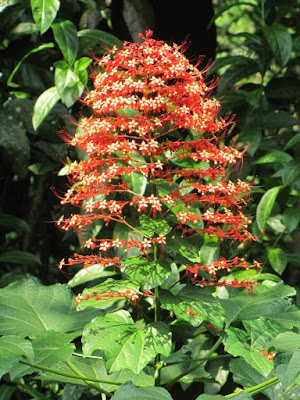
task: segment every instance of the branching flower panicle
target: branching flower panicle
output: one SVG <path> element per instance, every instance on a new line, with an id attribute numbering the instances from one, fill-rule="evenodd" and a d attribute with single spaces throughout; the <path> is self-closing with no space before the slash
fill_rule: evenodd
<path id="1" fill-rule="evenodd" d="M 147 31 L 142 44 L 125 42 L 122 50 L 115 48 L 97 62 L 97 71 L 94 77 L 94 88 L 82 101 L 91 111 L 91 116 L 81 118 L 75 137 L 64 136 L 66 141 L 87 154 L 88 158 L 68 165 L 71 186 L 60 203 L 83 207 L 83 212 L 60 218 L 57 223 L 60 229 L 87 232 L 91 225 L 101 223 L 105 226 L 105 237 L 87 237 L 82 246 L 93 254 L 75 254 L 74 258 L 60 263 L 60 268 L 66 265 L 82 265 L 86 267 L 96 264 L 121 268 L 126 255 L 137 254 L 141 261 L 151 262 L 176 260 L 176 250 L 173 244 L 177 237 L 187 239 L 194 237 L 218 238 L 219 242 L 227 240 L 244 242 L 255 240 L 247 228 L 252 221 L 243 214 L 251 188 L 249 183 L 238 180 L 234 183 L 229 178 L 230 172 L 241 163 L 244 151 L 220 143 L 231 120 L 219 116 L 220 102 L 210 97 L 211 87 L 206 83 L 202 72 L 189 63 L 180 46 L 152 39 L 152 31 Z M 230 272 L 235 268 L 259 268 L 260 264 L 255 261 L 251 264 L 238 256 L 230 260 L 220 257 L 206 265 L 193 262 L 186 264 L 186 274 L 196 285 L 252 288 L 254 282 L 231 280 L 218 280 L 218 271 Z M 123 292 L 107 292 L 91 297 L 98 298 L 121 296 Z M 160 232 L 159 221 L 165 221 L 169 229 L 165 227 Z M 209 279 L 203 278 L 203 273 L 209 273 Z M 128 292 L 123 295 L 132 300 Z M 124 226 L 123 232 L 117 227 Z"/>

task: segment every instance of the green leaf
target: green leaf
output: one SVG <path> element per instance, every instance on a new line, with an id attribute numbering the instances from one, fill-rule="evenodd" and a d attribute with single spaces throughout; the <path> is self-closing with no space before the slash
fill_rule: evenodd
<path id="1" fill-rule="evenodd" d="M 285 298 L 295 295 L 295 290 L 289 286 L 279 283 L 271 288 L 267 288 L 261 285 L 257 288 L 253 288 L 253 294 L 249 293 L 247 296 L 243 293 L 236 296 L 230 299 L 221 299 L 219 300 L 225 312 L 225 318 L 228 323 L 230 323 L 238 319 L 243 320 L 252 320 L 263 316 L 267 316 L 271 318 L 272 313 L 276 315 L 285 311 L 287 306 L 286 303 Z"/>
<path id="2" fill-rule="evenodd" d="M 22 58 L 18 63 L 10 75 L 7 81 L 7 86 L 11 86 L 10 85 L 14 76 L 20 67 L 24 60 L 26 60 L 30 55 L 38 52 L 48 48 L 53 48 L 55 44 L 51 43 L 45 43 L 33 49 L 27 53 Z"/>
<path id="3" fill-rule="evenodd" d="M 266 112 L 259 116 L 259 120 L 257 122 L 257 118 L 253 118 L 253 123 L 258 123 L 261 128 L 264 129 L 277 129 L 275 130 L 285 127 L 291 127 L 298 124 L 298 120 L 289 113 L 285 111 L 280 111 L 276 110 L 274 111 Z"/>
<path id="4" fill-rule="evenodd" d="M 21 264 L 31 264 L 40 265 L 40 261 L 38 257 L 28 252 L 23 251 L 19 250 L 14 250 L 6 252 L 0 255 L 0 263 L 3 262 Z"/>
<path id="5" fill-rule="evenodd" d="M 2 232 L 3 230 L 7 232 L 12 230 L 30 232 L 31 228 L 30 227 L 26 221 L 14 215 L 1 213 L 0 216 L 0 228 Z"/>
<path id="6" fill-rule="evenodd" d="M 292 332 L 283 332 L 285 333 L 281 333 L 271 342 L 269 347 L 270 347 L 274 346 L 276 350 L 284 351 L 293 353 L 299 349 L 300 347 L 300 335 L 296 333 Z"/>
<path id="7" fill-rule="evenodd" d="M 171 396 L 166 389 L 159 387 L 154 387 L 139 388 L 135 386 L 132 383 L 128 382 L 118 388 L 111 400 L 168 400 L 172 400 Z"/>
<path id="8" fill-rule="evenodd" d="M 0 389 L 0 400 L 11 400 L 12 396 L 16 389 L 16 386 L 12 384 L 6 384 L 2 383 Z"/>
<path id="9" fill-rule="evenodd" d="M 282 221 L 286 228 L 289 233 L 291 233 L 298 227 L 300 220 L 300 208 L 291 208 L 291 207 L 285 209 L 282 215 Z"/>
<path id="10" fill-rule="evenodd" d="M 261 157 L 256 161 L 255 160 L 255 164 L 275 163 L 287 164 L 285 163 L 287 163 L 292 160 L 293 160 L 293 158 L 290 154 L 286 153 L 283 151 L 273 151 Z"/>
<path id="11" fill-rule="evenodd" d="M 284 186 L 288 185 L 297 180 L 300 174 L 300 161 L 299 159 L 295 159 L 287 164 L 284 168 L 280 169 L 271 176 L 274 178 L 281 177 Z"/>
<path id="12" fill-rule="evenodd" d="M 263 232 L 265 228 L 266 224 L 267 221 L 270 215 L 275 202 L 277 196 L 281 188 L 281 186 L 277 186 L 270 189 L 263 195 L 258 205 L 257 210 L 256 218 L 257 224 L 261 232 L 262 231 Z"/>
<path id="13" fill-rule="evenodd" d="M 126 295 L 126 291 L 129 290 L 134 293 L 139 294 L 139 290 L 138 283 L 123 279 L 121 280 L 116 280 L 109 278 L 102 283 L 93 287 L 87 288 L 82 292 L 82 296 L 84 299 L 86 295 L 91 297 L 87 300 L 82 300 L 80 303 L 80 309 L 83 310 L 89 307 L 92 307 L 102 309 L 106 309 L 110 307 L 115 303 L 129 298 Z M 120 295 L 120 296 L 113 297 L 113 294 L 117 295 L 119 293 L 117 292 L 124 293 L 124 296 Z M 93 295 L 93 292 L 97 292 L 96 296 Z"/>
<path id="14" fill-rule="evenodd" d="M 74 338 L 78 336 L 78 333 L 69 334 L 60 332 L 48 331 L 42 335 L 32 339 L 32 345 L 34 352 L 34 363 L 40 365 L 47 367 L 55 366 L 60 362 L 64 362 L 70 358 L 72 354 L 75 349 L 75 345 L 72 343 L 70 343 Z M 14 380 L 19 377 L 20 377 L 34 373 L 36 369 L 27 365 L 20 363 L 10 372 L 11 379 Z"/>
<path id="15" fill-rule="evenodd" d="M 290 139 L 287 143 L 284 148 L 284 150 L 286 150 L 292 147 L 296 144 L 300 142 L 300 133 L 297 134 Z"/>
<path id="16" fill-rule="evenodd" d="M 146 214 L 142 214 L 139 218 L 140 223 L 142 228 L 151 230 L 157 234 L 164 235 L 164 236 L 168 234 L 171 230 L 172 228 L 165 219 L 158 219 L 152 218 Z"/>
<path id="17" fill-rule="evenodd" d="M 124 369 L 121 371 L 108 375 L 105 366 L 103 359 L 99 356 L 90 358 L 84 358 L 76 356 L 72 356 L 70 360 L 77 370 L 79 370 L 82 375 L 101 380 L 106 380 L 113 383 L 102 383 L 92 382 L 100 388 L 102 388 L 110 392 L 115 391 L 118 387 L 122 383 L 130 380 L 134 384 L 141 387 L 154 385 L 154 378 L 143 371 L 137 375 L 130 371 Z M 60 362 L 56 365 L 55 369 L 57 373 L 43 372 L 37 378 L 43 381 L 47 381 L 66 382 L 79 385 L 88 386 L 89 383 L 77 377 L 68 377 L 59 375 L 60 372 L 75 375 L 73 370 L 65 363 Z M 113 384 L 117 382 L 119 385 Z"/>
<path id="18" fill-rule="evenodd" d="M 58 101 L 59 101 L 60 97 L 59 95 L 56 87 L 50 87 L 50 88 L 43 92 L 38 98 L 35 104 L 34 109 L 32 120 L 32 123 L 35 130 L 37 130 L 37 129 L 51 110 Z"/>
<path id="19" fill-rule="evenodd" d="M 243 128 L 241 132 L 239 137 L 243 144 L 247 146 L 247 151 L 253 158 L 253 156 L 256 152 L 258 149 L 261 142 L 262 134 L 262 130 L 259 128 L 252 128 L 246 129 L 248 128 Z"/>
<path id="20" fill-rule="evenodd" d="M 179 235 L 173 235 L 172 238 L 168 238 L 167 241 L 167 245 L 173 250 L 177 253 L 178 253 L 188 261 L 186 262 L 194 262 L 199 263 L 199 255 L 197 249 L 191 243 L 186 240 L 182 239 Z"/>
<path id="21" fill-rule="evenodd" d="M 69 108 L 75 103 L 80 95 L 81 95 L 84 88 L 84 84 L 80 81 L 80 77 L 73 71 L 65 61 L 59 61 L 54 63 L 55 69 L 55 84 L 60 98 L 65 105 Z"/>
<path id="22" fill-rule="evenodd" d="M 85 311 L 85 314 L 76 312 L 75 300 L 70 290 L 64 285 L 57 284 L 50 286 L 43 286 L 38 279 L 29 275 L 25 278 L 13 283 L 6 287 L 0 290 L 0 334 L 7 335 L 15 334 L 25 336 L 33 336 L 41 334 L 49 330 L 53 330 L 57 332 L 73 332 L 82 329 L 84 325 L 90 321 L 97 312 Z"/>
<path id="23" fill-rule="evenodd" d="M 222 80 L 218 86 L 218 92 L 221 92 L 227 89 L 231 86 L 239 81 L 260 71 L 260 67 L 257 61 L 251 58 L 245 57 L 245 60 L 230 66 L 223 75 Z"/>
<path id="24" fill-rule="evenodd" d="M 60 0 L 31 0 L 31 6 L 34 20 L 41 34 L 47 31 L 50 26 L 54 20 L 56 16 L 58 10 L 60 6 Z"/>
<path id="25" fill-rule="evenodd" d="M 273 367 L 273 362 L 265 358 L 259 351 L 248 344 L 248 334 L 240 329 L 231 327 L 232 328 L 226 329 L 226 333 L 225 344 L 228 354 L 229 353 L 236 357 L 241 356 L 249 364 L 259 372 L 265 376 L 266 376 L 272 371 Z"/>
<path id="26" fill-rule="evenodd" d="M 148 290 L 159 286 L 168 278 L 171 273 L 171 268 L 169 264 L 164 262 L 160 262 L 150 261 L 145 258 L 139 258 L 134 256 L 128 258 L 122 262 L 122 271 L 134 280 L 139 283 L 143 290 Z"/>
<path id="27" fill-rule="evenodd" d="M 284 385 L 287 386 L 294 382 L 296 378 L 300 371 L 300 350 L 297 350 L 293 355 L 288 364 L 283 382 Z"/>
<path id="28" fill-rule="evenodd" d="M 265 377 L 241 358 L 237 358 L 230 361 L 230 370 L 233 375 L 233 380 L 241 385 L 242 387 L 247 388 L 257 385 L 266 381 Z M 267 394 L 269 398 L 272 398 L 272 389 L 266 389 L 262 392 L 266 395 Z M 237 396 L 234 397 L 237 399 Z M 242 394 L 246 392 L 240 393 Z"/>
<path id="29" fill-rule="evenodd" d="M 95 29 L 86 29 L 78 32 L 78 36 L 80 39 L 80 53 L 85 54 L 91 49 L 97 46 L 102 46 L 105 51 L 114 47 L 115 46 L 118 48 L 122 48 L 123 43 L 118 38 L 111 34 L 101 30 Z"/>
<path id="30" fill-rule="evenodd" d="M 248 57 L 240 55 L 234 55 L 232 56 L 228 56 L 220 57 L 216 58 L 212 65 L 209 69 L 208 73 L 209 75 L 213 74 L 217 72 L 222 68 L 227 65 L 231 65 L 235 64 L 244 63 L 248 61 L 249 59 Z"/>
<path id="31" fill-rule="evenodd" d="M 300 254 L 287 254 L 287 257 L 288 263 L 293 265 L 300 266 Z"/>
<path id="32" fill-rule="evenodd" d="M 104 352 L 107 367 L 110 373 L 126 368 L 138 374 L 157 354 L 161 354 L 167 357 L 171 351 L 171 333 L 168 327 L 164 323 L 160 322 L 151 323 L 145 327 L 135 324 L 127 311 L 122 310 L 115 313 L 108 314 L 104 316 L 99 316 L 93 320 L 90 324 L 86 325 L 82 335 L 83 348 L 83 352 L 86 357 L 91 354 L 96 350 L 101 350 Z"/>
<path id="33" fill-rule="evenodd" d="M 214 395 L 202 394 L 195 399 L 197 400 L 222 400 L 227 399 L 224 396 L 220 395 Z"/>
<path id="34" fill-rule="evenodd" d="M 276 78 L 271 80 L 265 88 L 265 92 L 268 98 L 273 99 L 293 99 L 300 96 L 300 80 L 295 78 L 283 77 L 281 78 Z"/>
<path id="35" fill-rule="evenodd" d="M 73 66 L 77 56 L 79 43 L 78 41 L 77 30 L 75 26 L 71 21 L 66 20 L 61 22 L 53 24 L 52 28 L 54 35 L 54 37 L 63 55 L 69 66 Z"/>
<path id="36" fill-rule="evenodd" d="M 110 269 L 99 264 L 95 264 L 83 269 L 82 269 L 74 275 L 72 279 L 68 282 L 68 286 L 72 288 L 90 281 L 101 278 L 105 278 L 111 276 L 117 275 L 118 273 Z"/>
<path id="37" fill-rule="evenodd" d="M 282 249 L 278 248 L 270 248 L 272 249 L 268 249 L 268 258 L 271 265 L 275 272 L 276 272 L 280 275 L 283 273 L 286 268 L 287 264 L 287 258 L 286 254 Z"/>
<path id="38" fill-rule="evenodd" d="M 296 311 L 287 310 L 289 311 L 285 311 L 274 314 L 268 315 L 268 318 L 275 321 L 275 322 L 279 323 L 287 329 L 292 329 L 295 327 L 299 329 L 300 329 L 300 310 L 294 310 Z"/>
<path id="39" fill-rule="evenodd" d="M 18 363 L 18 362 L 24 355 L 29 361 L 33 362 L 33 350 L 30 341 L 16 336 L 2 336 L 0 339 L 0 378 Z"/>
<path id="40" fill-rule="evenodd" d="M 176 317 L 180 320 L 185 321 L 197 328 L 202 322 L 206 321 L 214 325 L 218 329 L 222 329 L 224 325 L 224 313 L 218 301 L 211 296 L 210 294 L 199 287 L 192 287 L 189 285 L 181 290 L 176 296 L 165 290 L 160 292 L 160 297 L 161 307 L 175 313 Z"/>
<path id="41" fill-rule="evenodd" d="M 287 28 L 279 23 L 275 22 L 270 26 L 265 26 L 263 30 L 264 35 L 267 41 L 278 64 L 282 67 L 286 65 L 290 57 L 292 49 L 292 39 L 290 34 Z"/>
<path id="42" fill-rule="evenodd" d="M 204 265 L 208 265 L 212 263 L 217 260 L 220 251 L 219 246 L 219 244 L 215 242 L 210 242 L 203 245 L 200 250 L 200 263 Z"/>
<path id="43" fill-rule="evenodd" d="M 140 195 L 144 195 L 147 185 L 147 178 L 143 175 L 140 173 L 134 171 L 131 173 L 132 189 L 136 194 Z"/>

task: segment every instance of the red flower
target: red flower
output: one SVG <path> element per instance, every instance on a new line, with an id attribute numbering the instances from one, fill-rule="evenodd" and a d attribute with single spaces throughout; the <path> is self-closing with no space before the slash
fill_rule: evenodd
<path id="1" fill-rule="evenodd" d="M 221 145 L 218 138 L 224 136 L 226 127 L 230 122 L 218 116 L 220 104 L 217 100 L 210 98 L 210 88 L 204 79 L 203 73 L 190 63 L 183 53 L 180 46 L 167 44 L 151 38 L 152 33 L 148 30 L 142 44 L 125 43 L 122 50 L 113 49 L 101 59 L 97 60 L 98 70 L 94 77 L 94 89 L 86 95 L 82 102 L 91 109 L 91 116 L 82 118 L 78 125 L 77 134 L 72 138 L 65 134 L 64 139 L 87 154 L 89 158 L 70 164 L 67 168 L 70 175 L 70 188 L 62 200 L 62 204 L 83 205 L 84 213 L 74 214 L 67 218 L 61 217 L 57 223 L 62 230 L 73 229 L 77 232 L 92 224 L 102 221 L 107 225 L 124 224 L 136 237 L 129 240 L 113 236 L 103 239 L 92 237 L 85 241 L 84 247 L 95 251 L 93 255 L 75 255 L 75 259 L 69 259 L 66 265 L 82 264 L 86 267 L 95 263 L 120 267 L 121 259 L 113 253 L 119 247 L 126 251 L 133 247 L 139 249 L 142 257 L 151 257 L 153 245 L 161 247 L 161 258 L 168 241 L 168 235 L 152 235 L 131 224 L 129 216 L 146 214 L 155 219 L 164 219 L 167 214 L 174 211 L 172 234 L 177 230 L 184 237 L 204 235 L 243 242 L 254 239 L 247 229 L 251 222 L 242 212 L 250 193 L 250 184 L 238 180 L 235 184 L 228 179 L 230 170 L 241 162 L 244 153 L 232 147 Z M 252 288 L 253 283 L 244 281 L 216 282 L 218 270 L 230 271 L 233 267 L 251 268 L 260 266 L 257 262 L 252 265 L 239 258 L 227 260 L 221 257 L 212 264 L 189 267 L 185 269 L 200 286 L 227 286 Z M 147 181 L 145 193 L 135 189 L 131 179 L 137 173 L 139 178 Z M 166 184 L 170 189 L 168 193 L 158 192 L 157 182 Z M 198 271 L 210 272 L 211 280 L 198 279 Z M 186 209 L 190 206 L 200 207 L 201 213 Z M 180 165 L 190 165 L 186 169 Z"/>

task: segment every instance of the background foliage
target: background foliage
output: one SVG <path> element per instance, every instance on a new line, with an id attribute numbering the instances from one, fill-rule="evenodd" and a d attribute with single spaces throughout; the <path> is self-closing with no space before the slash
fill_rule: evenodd
<path id="1" fill-rule="evenodd" d="M 0 334 L 1 374 L 3 378 L 0 395 L 4 400 L 33 398 L 72 399 L 100 398 L 97 389 L 113 391 L 123 384 L 114 396 L 114 400 L 129 398 L 141 399 L 172 398 L 162 388 L 142 389 L 153 385 L 149 371 L 113 373 L 108 376 L 101 358 L 82 358 L 76 351 L 76 339 L 96 314 L 93 309 L 76 312 L 71 287 L 78 289 L 90 276 L 75 275 L 68 286 L 55 284 L 67 280 L 55 267 L 60 259 L 72 253 L 79 246 L 77 238 L 58 231 L 51 222 L 62 214 L 61 206 L 51 191 L 52 186 L 58 193 L 65 190 L 66 184 L 62 172 L 57 176 L 62 160 L 81 156 L 66 148 L 56 133 L 65 126 L 71 133 L 75 129 L 69 119 L 76 119 L 82 105 L 76 99 L 89 88 L 88 69 L 92 61 L 90 54 L 101 56 L 107 47 L 120 44 L 120 38 L 113 35 L 112 8 L 110 2 L 89 0 L 75 1 L 8 0 L 0 3 L 2 40 L 1 47 L 0 172 L 1 185 L 0 214 L 1 249 Z M 222 112 L 236 114 L 235 122 L 226 138 L 226 144 L 249 145 L 242 169 L 235 172 L 244 179 L 255 183 L 250 206 L 254 234 L 260 239 L 246 251 L 245 257 L 266 262 L 263 271 L 258 278 L 263 284 L 253 301 L 242 294 L 230 299 L 220 292 L 227 320 L 233 324 L 226 339 L 226 350 L 236 358 L 211 361 L 204 365 L 181 364 L 190 355 L 203 357 L 212 346 L 212 337 L 199 327 L 190 338 L 187 327 L 178 329 L 178 339 L 185 345 L 169 358 L 170 366 L 164 369 L 163 378 L 166 386 L 177 376 L 182 376 L 172 395 L 174 399 L 184 391 L 194 400 L 203 390 L 207 395 L 199 395 L 198 400 L 223 399 L 217 392 L 230 393 L 237 386 L 254 387 L 275 376 L 280 378 L 281 384 L 265 390 L 255 398 L 288 399 L 299 396 L 299 310 L 287 298 L 294 296 L 298 288 L 300 259 L 299 248 L 300 134 L 299 130 L 300 58 L 299 8 L 296 1 L 229 1 L 215 2 L 215 18 L 209 23 L 217 25 L 218 38 L 217 57 L 208 74 L 220 77 L 216 95 L 222 103 Z M 151 4 L 132 1 L 134 19 L 125 19 L 133 33 L 133 20 L 137 29 L 150 27 L 155 17 L 149 11 Z M 262 345 L 279 350 L 280 356 L 270 363 L 262 358 L 254 359 L 256 352 Z M 253 398 L 244 392 L 240 399 Z M 237 249 L 231 248 L 227 252 L 234 253 Z"/>

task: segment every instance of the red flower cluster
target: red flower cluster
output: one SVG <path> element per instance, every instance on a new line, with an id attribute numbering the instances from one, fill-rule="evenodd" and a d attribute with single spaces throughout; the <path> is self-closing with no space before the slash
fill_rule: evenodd
<path id="1" fill-rule="evenodd" d="M 242 212 L 250 192 L 250 185 L 239 180 L 235 184 L 228 179 L 229 172 L 241 162 L 244 153 L 232 147 L 221 144 L 218 138 L 230 122 L 217 116 L 221 105 L 217 100 L 210 98 L 211 87 L 205 83 L 203 73 L 188 62 L 180 47 L 151 39 L 152 31 L 147 31 L 142 44 L 125 43 L 122 50 L 114 49 L 97 62 L 98 70 L 94 77 L 94 90 L 87 94 L 83 101 L 91 110 L 91 116 L 80 119 L 75 137 L 64 136 L 71 146 L 76 146 L 87 154 L 88 158 L 65 166 L 70 177 L 70 187 L 61 202 L 84 207 L 84 213 L 74 214 L 67 218 L 61 217 L 56 224 L 63 230 L 73 229 L 78 232 L 98 221 L 102 221 L 112 228 L 118 223 L 126 225 L 133 235 L 126 239 L 113 236 L 104 239 L 92 237 L 85 241 L 84 247 L 94 250 L 94 255 L 77 255 L 66 263 L 61 262 L 60 267 L 64 265 L 82 264 L 86 267 L 93 264 L 121 266 L 121 260 L 114 251 L 121 247 L 125 252 L 134 247 L 140 250 L 141 257 L 150 257 L 154 244 L 163 250 L 174 233 L 179 231 L 184 238 L 199 235 L 246 242 L 255 238 L 246 230 L 251 222 Z M 187 271 L 197 282 L 198 272 L 204 270 L 210 272 L 212 281 L 199 280 L 200 285 L 250 287 L 246 282 L 217 282 L 216 272 L 221 269 L 229 270 L 233 267 L 259 267 L 257 261 L 252 265 L 237 257 L 229 261 L 221 258 L 212 265 L 187 267 Z M 162 219 L 173 213 L 171 230 L 168 234 L 152 235 L 144 232 L 130 222 L 134 213 L 138 215 L 145 214 L 155 219 Z M 136 190 L 133 184 L 133 177 L 146 181 L 145 190 Z M 158 190 L 158 185 L 165 185 L 170 191 Z M 194 208 L 202 209 L 202 213 L 195 213 Z"/>

